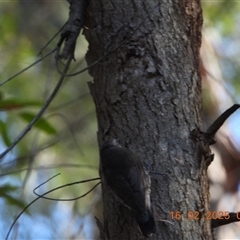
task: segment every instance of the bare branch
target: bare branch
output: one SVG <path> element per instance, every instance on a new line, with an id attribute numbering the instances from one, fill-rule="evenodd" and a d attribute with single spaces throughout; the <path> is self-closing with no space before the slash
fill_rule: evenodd
<path id="1" fill-rule="evenodd" d="M 62 84 L 65 78 L 65 75 L 61 75 L 61 76 L 56 86 L 47 100 L 41 109 L 38 113 L 34 118 L 27 126 L 19 135 L 7 149 L 0 154 L 0 160 L 12 149 L 19 143 L 22 138 L 26 135 L 28 131 L 30 131 L 33 126 L 36 122 L 43 114 L 52 101 L 56 95 Z M 66 65 L 64 69 L 64 74 L 66 74 L 69 68 L 72 58 L 69 58 Z"/>
<path id="2" fill-rule="evenodd" d="M 36 190 L 44 184 L 46 183 L 44 183 L 42 184 L 37 187 L 33 190 L 34 194 L 44 199 L 56 201 L 72 201 L 85 197 L 87 195 L 97 187 L 101 182 L 101 181 L 99 182 L 92 187 L 89 191 L 82 195 L 78 197 L 69 199 L 58 199 L 54 198 L 44 197 L 45 193 L 40 195 L 41 194 L 36 193 Z M 59 189 L 69 186 L 76 185 L 74 184 L 79 184 L 92 181 L 100 180 L 100 178 L 94 178 L 92 179 L 84 180 L 71 183 L 60 186 L 50 190 L 50 191 L 46 192 L 49 193 Z"/>
<path id="3" fill-rule="evenodd" d="M 221 114 L 211 125 L 204 134 L 206 138 L 209 142 L 210 145 L 215 143 L 215 140 L 213 139 L 216 133 L 219 129 L 229 117 L 231 115 L 240 107 L 240 104 L 234 104 L 234 105 Z"/>
<path id="4" fill-rule="evenodd" d="M 101 178 L 96 178 L 92 179 L 86 180 L 76 182 L 63 185 L 48 191 L 45 193 L 41 195 L 38 195 L 38 197 L 28 204 L 18 215 L 14 220 L 7 233 L 5 240 L 7 240 L 8 239 L 11 232 L 15 224 L 22 214 L 34 203 L 39 199 L 42 198 L 44 198 L 44 196 L 54 191 L 64 187 L 69 186 L 76 184 L 82 183 L 90 181 L 98 180 Z M 50 181 L 52 179 L 61 174 L 59 173 L 58 173 L 41 184 L 36 188 L 35 187 L 34 191 L 38 188 Z M 93 190 L 94 188 L 98 186 L 101 182 L 99 182 L 89 191 L 83 195 L 77 198 L 81 198 L 85 196 Z M 72 200 L 67 200 L 70 201 Z M 53 200 L 52 198 L 51 200 Z M 75 200 L 74 198 L 73 200 Z M 59 199 L 58 201 L 60 201 Z"/>
<path id="5" fill-rule="evenodd" d="M 47 57 L 53 53 L 58 49 L 56 48 L 55 48 L 52 50 L 44 56 L 39 59 L 31 64 L 27 67 L 23 69 L 17 73 L 15 74 L 11 77 L 7 79 L 1 83 L 0 82 L 0 87 L 3 86 L 3 85 L 11 80 L 16 77 L 30 68 L 40 62 Z"/>
<path id="6" fill-rule="evenodd" d="M 86 11 L 88 3 L 88 0 L 68 0 L 69 4 L 70 2 L 70 7 L 69 18 L 67 22 L 61 35 L 61 37 L 60 41 L 61 43 L 64 39 L 65 41 L 65 46 L 61 55 L 59 55 L 60 58 L 67 59 L 72 55 L 74 59 L 74 52 L 76 44 L 77 39 L 82 28 L 84 24 L 85 16 Z"/>
<path id="7" fill-rule="evenodd" d="M 223 215 L 223 219 L 212 219 L 211 222 L 211 227 L 214 228 L 222 226 L 228 224 L 235 222 L 236 222 L 240 221 L 240 213 L 238 217 L 238 213 L 232 212 L 231 211 L 228 215 L 224 216 Z"/>

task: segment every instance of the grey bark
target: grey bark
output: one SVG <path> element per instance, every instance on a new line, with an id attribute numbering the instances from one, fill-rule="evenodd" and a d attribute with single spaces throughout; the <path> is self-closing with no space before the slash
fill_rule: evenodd
<path id="1" fill-rule="evenodd" d="M 151 239 L 211 239 L 210 222 L 205 220 L 204 213 L 209 210 L 208 182 L 206 173 L 209 148 L 197 137 L 193 137 L 193 132 L 198 132 L 201 127 L 201 81 L 199 71 L 199 49 L 201 41 L 202 11 L 199 0 L 175 0 L 159 1 L 127 0 L 95 1 L 89 3 L 86 26 L 84 33 L 89 43 L 89 48 L 86 58 L 89 65 L 121 44 L 124 40 L 129 39 L 126 43 L 107 58 L 89 70 L 94 79 L 89 85 L 96 107 L 98 123 L 98 140 L 101 145 L 106 139 L 118 138 L 121 144 L 137 153 L 149 166 L 150 170 L 168 175 L 152 175 L 152 199 L 158 224 L 158 233 Z M 116 196 L 107 188 L 103 178 L 102 189 L 104 212 L 104 225 L 103 229 L 106 239 L 139 239 L 143 238 L 139 232 L 132 213 L 118 202 Z M 189 220 L 187 215 L 188 211 L 195 211 L 199 213 L 199 220 Z M 172 219 L 170 212 L 181 212 L 182 220 Z M 169 220 L 171 224 L 163 220 Z"/>

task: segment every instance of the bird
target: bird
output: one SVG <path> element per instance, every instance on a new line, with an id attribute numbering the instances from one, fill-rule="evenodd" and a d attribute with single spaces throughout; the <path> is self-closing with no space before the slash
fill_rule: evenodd
<path id="1" fill-rule="evenodd" d="M 136 221 L 142 233 L 145 237 L 150 237 L 154 233 L 156 233 L 156 223 L 150 197 L 151 189 L 151 179 L 147 171 L 139 157 L 133 152 L 129 149 L 121 146 L 116 139 L 112 139 L 104 142 L 100 150 L 100 162 L 103 176 L 105 179 L 107 186 L 120 198 L 122 203 L 133 211 Z"/>

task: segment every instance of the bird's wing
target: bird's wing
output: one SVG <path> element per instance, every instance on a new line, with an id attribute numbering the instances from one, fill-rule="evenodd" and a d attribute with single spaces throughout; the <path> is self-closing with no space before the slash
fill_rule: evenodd
<path id="1" fill-rule="evenodd" d="M 104 175 L 110 188 L 114 191 L 117 196 L 121 198 L 124 203 L 125 204 L 132 209 L 137 212 L 140 213 L 144 212 L 146 209 L 146 190 L 147 192 L 145 180 L 149 181 L 148 176 L 144 173 L 143 169 L 139 169 L 135 166 L 133 166 L 127 169 L 123 170 L 121 169 L 123 168 L 117 168 L 109 170 L 107 169 L 105 170 Z"/>

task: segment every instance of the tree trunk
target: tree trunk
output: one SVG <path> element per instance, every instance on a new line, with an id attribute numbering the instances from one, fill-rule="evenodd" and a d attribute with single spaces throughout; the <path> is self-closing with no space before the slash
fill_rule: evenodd
<path id="1" fill-rule="evenodd" d="M 157 221 L 158 231 L 151 239 L 211 239 L 210 222 L 205 220 L 205 214 L 209 209 L 208 183 L 206 170 L 209 148 L 203 144 L 199 138 L 194 137 L 193 131 L 198 132 L 201 127 L 201 81 L 199 71 L 199 49 L 201 42 L 202 13 L 199 0 L 171 1 L 117 0 L 107 1 L 101 0 L 89 2 L 88 15 L 84 33 L 89 43 L 89 48 L 86 58 L 89 65 L 106 54 L 112 51 L 124 41 L 123 45 L 111 54 L 103 61 L 88 70 L 95 80 L 89 85 L 96 107 L 98 123 L 98 140 L 100 144 L 109 139 L 118 138 L 121 144 L 138 154 L 151 170 L 165 175 L 152 174 L 152 191 L 151 196 Z M 103 178 L 102 189 L 104 212 L 104 231 L 106 239 L 141 239 L 143 235 L 139 232 L 132 212 L 118 202 L 116 197 L 106 185 Z M 189 211 L 195 212 L 195 220 L 190 220 Z"/>

